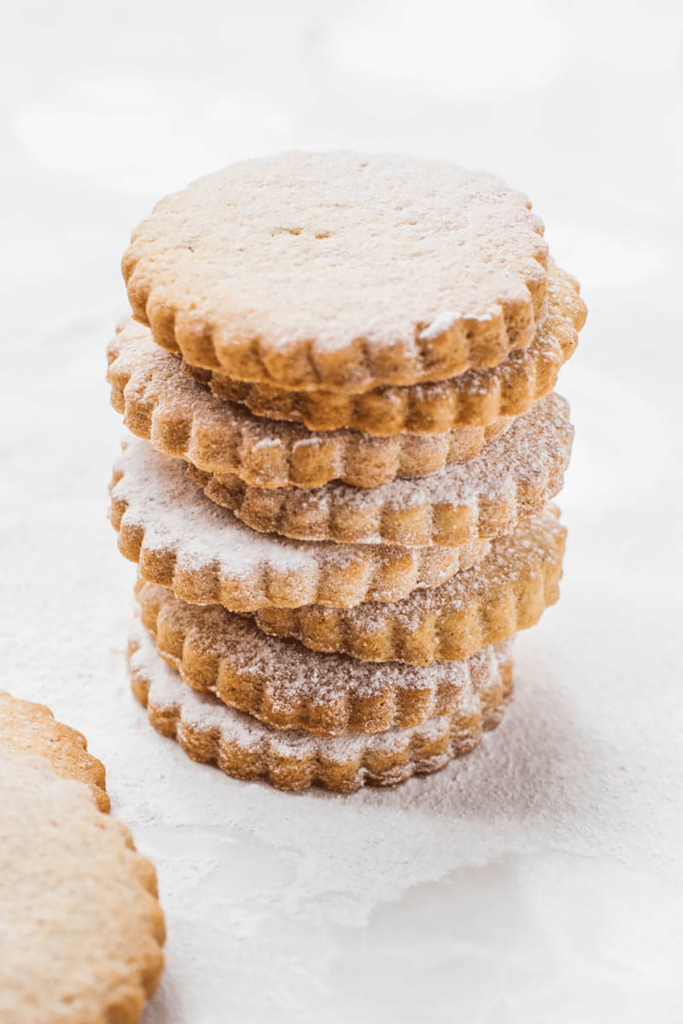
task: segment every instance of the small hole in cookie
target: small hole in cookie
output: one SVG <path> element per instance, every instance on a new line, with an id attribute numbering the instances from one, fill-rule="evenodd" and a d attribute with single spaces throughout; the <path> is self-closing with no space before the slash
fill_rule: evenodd
<path id="1" fill-rule="evenodd" d="M 321 231 L 323 232 L 317 232 L 315 236 L 317 240 L 318 239 L 323 239 L 327 238 L 331 236 L 331 232 L 325 231 Z"/>
<path id="2" fill-rule="evenodd" d="M 297 236 L 301 234 L 301 228 L 283 227 L 275 228 L 272 234 L 277 234 L 286 233 L 292 235 Z"/>

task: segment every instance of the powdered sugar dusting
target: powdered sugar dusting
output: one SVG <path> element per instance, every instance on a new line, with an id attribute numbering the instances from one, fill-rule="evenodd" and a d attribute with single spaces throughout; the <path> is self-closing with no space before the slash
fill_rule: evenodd
<path id="1" fill-rule="evenodd" d="M 405 593 L 414 588 L 436 585 L 464 566 L 478 562 L 488 551 L 488 541 L 480 540 L 458 547 L 404 549 L 383 545 L 373 546 L 297 541 L 257 532 L 238 522 L 231 512 L 209 500 L 187 477 L 184 462 L 157 453 L 148 442 L 136 438 L 123 441 L 123 450 L 115 464 L 111 498 L 119 513 L 123 508 L 120 527 L 143 531 L 145 551 L 172 554 L 176 566 L 192 574 L 208 567 L 235 579 L 260 580 L 272 572 L 297 571 L 300 582 L 310 574 L 310 582 L 350 569 L 355 575 L 345 588 L 341 575 L 324 602 L 357 602 L 372 591 L 377 599 L 388 599 L 397 591 Z M 287 593 L 287 601 L 302 599 L 299 584 Z M 258 607 L 250 596 L 249 609 Z"/>
<path id="2" fill-rule="evenodd" d="M 514 496 L 518 488 L 543 481 L 551 468 L 559 462 L 565 468 L 569 460 L 573 430 L 569 422 L 569 406 L 560 395 L 553 393 L 538 402 L 526 415 L 518 417 L 507 431 L 489 443 L 478 456 L 466 463 L 447 466 L 429 476 L 417 479 L 398 479 L 369 491 L 334 482 L 297 496 L 302 504 L 312 504 L 327 511 L 338 506 L 353 510 L 387 507 L 410 508 L 429 504 L 468 505 L 475 509 L 480 502 Z"/>
<path id="3" fill-rule="evenodd" d="M 429 325 L 421 330 L 419 337 L 423 340 L 432 340 L 448 330 L 460 319 L 461 315 L 456 312 L 450 311 L 444 311 L 436 316 Z"/>
<path id="4" fill-rule="evenodd" d="M 572 354 L 577 344 L 578 332 L 585 322 L 586 308 L 574 278 L 549 260 L 546 317 L 529 346 L 512 351 L 504 361 L 489 369 L 472 369 L 453 378 L 438 382 L 381 387 L 366 393 L 344 396 L 323 392 L 311 397 L 310 392 L 285 390 L 269 385 L 239 383 L 220 373 L 199 370 L 184 362 L 184 372 L 209 385 L 217 396 L 246 404 L 256 415 L 304 422 L 311 429 L 328 430 L 348 425 L 361 430 L 369 428 L 373 435 L 391 435 L 404 429 L 412 433 L 444 431 L 456 424 L 490 422 L 494 415 L 518 415 L 528 410 L 534 401 L 551 390 L 559 370 Z"/>
<path id="5" fill-rule="evenodd" d="M 539 219 L 529 211 L 529 200 L 492 175 L 464 170 L 454 165 L 395 156 L 373 157 L 355 153 L 291 153 L 237 164 L 199 180 L 157 204 L 154 213 L 135 230 L 129 258 L 137 273 L 199 317 L 220 318 L 236 337 L 254 335 L 275 350 L 283 350 L 299 339 L 313 339 L 320 352 L 337 352 L 361 337 L 373 348 L 400 343 L 407 359 L 414 355 L 416 334 L 445 310 L 458 310 L 448 317 L 483 318 L 500 314 L 504 304 L 529 297 L 527 285 L 537 287 L 543 280 L 546 248 Z M 194 269 L 201 260 L 201 285 L 187 269 L 189 259 Z M 191 305 L 183 295 L 188 279 L 194 282 Z"/>
<path id="6" fill-rule="evenodd" d="M 141 605 L 157 604 L 159 608 L 156 634 L 163 633 L 164 624 L 168 622 L 172 632 L 193 638 L 193 643 L 230 666 L 230 671 L 247 680 L 266 681 L 273 705 L 286 712 L 303 700 L 319 705 L 342 699 L 363 699 L 389 691 L 420 690 L 434 695 L 443 684 L 466 691 L 497 673 L 498 664 L 510 658 L 511 642 L 506 642 L 483 648 L 470 658 L 462 661 L 445 662 L 419 668 L 398 662 L 368 663 L 340 654 L 317 654 L 295 641 L 269 635 L 258 629 L 252 620 L 229 612 L 218 606 L 192 606 L 175 598 L 167 589 L 148 583 L 141 583 L 138 594 Z"/>
<path id="7" fill-rule="evenodd" d="M 137 622 L 131 635 L 133 652 L 130 658 L 132 669 L 149 683 L 148 702 L 152 708 L 169 711 L 177 709 L 181 721 L 198 729 L 219 731 L 223 740 L 232 742 L 247 749 L 274 744 L 281 750 L 293 756 L 308 756 L 317 753 L 330 760 L 344 762 L 366 751 L 394 751 L 407 747 L 415 737 L 434 738 L 449 731 L 450 719 L 446 716 L 433 717 L 420 725 L 407 729 L 392 729 L 372 735 L 351 732 L 339 737 L 318 737 L 301 730 L 276 730 L 252 717 L 228 707 L 211 694 L 197 692 L 184 685 L 178 675 L 159 657 L 151 639 Z M 490 672 L 475 685 L 470 675 L 464 677 L 462 690 L 453 706 L 453 714 L 476 711 L 478 704 L 478 692 L 498 683 L 497 659 L 492 657 Z"/>
<path id="8" fill-rule="evenodd" d="M 531 576 L 545 563 L 556 563 L 561 556 L 557 543 L 564 533 L 564 527 L 558 522 L 556 509 L 550 505 L 538 518 L 521 524 L 513 534 L 501 537 L 492 542 L 490 553 L 481 564 L 457 574 L 441 586 L 428 590 L 416 591 L 402 600 L 386 606 L 371 601 L 339 613 L 347 626 L 364 632 L 380 629 L 388 622 L 395 622 L 410 629 L 418 629 L 430 614 L 438 615 L 461 609 L 469 605 L 475 606 L 477 601 L 499 586 L 504 586 L 517 578 L 522 571 Z M 267 611 L 257 613 L 257 620 L 265 628 L 270 625 L 271 619 Z M 315 608 L 313 612 L 323 617 L 328 614 L 328 610 Z M 336 615 L 334 609 L 329 614 Z"/>
<path id="9" fill-rule="evenodd" d="M 506 429 L 511 421 L 500 417 L 486 429 L 479 426 L 458 427 L 426 436 L 399 433 L 388 437 L 367 436 L 352 428 L 319 433 L 312 432 L 299 424 L 256 416 L 243 405 L 230 399 L 218 398 L 186 372 L 180 359 L 155 345 L 148 329 L 129 318 L 121 321 L 107 351 L 112 401 L 133 433 L 150 440 L 156 449 L 170 455 L 183 457 L 206 472 L 235 472 L 249 483 L 269 487 L 320 485 L 337 478 L 360 487 L 375 486 L 399 476 L 418 477 L 452 462 L 462 462 L 474 455 L 494 433 Z M 319 450 L 320 456 L 312 466 L 300 456 Z"/>
<path id="10" fill-rule="evenodd" d="M 123 518 L 126 523 L 144 527 L 146 545 L 151 549 L 177 548 L 185 565 L 197 567 L 210 565 L 218 561 L 226 562 L 235 573 L 249 574 L 265 562 L 280 569 L 314 566 L 325 553 L 320 545 L 299 543 L 257 533 L 239 523 L 231 513 L 213 503 L 203 495 L 187 477 L 184 462 L 158 454 L 146 441 L 134 439 L 123 443 L 123 452 L 115 464 L 114 472 L 122 475 L 111 491 L 113 497 L 128 504 Z M 344 557 L 344 550 L 334 553 L 339 559 Z"/>

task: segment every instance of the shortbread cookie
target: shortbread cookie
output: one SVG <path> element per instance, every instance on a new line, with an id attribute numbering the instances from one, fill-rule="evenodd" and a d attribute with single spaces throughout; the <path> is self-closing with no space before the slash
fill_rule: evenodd
<path id="1" fill-rule="evenodd" d="M 211 694 L 195 692 L 184 685 L 177 673 L 162 661 L 149 638 L 141 630 L 132 636 L 129 649 L 132 688 L 137 699 L 147 707 L 151 723 L 163 735 L 174 737 L 193 760 L 214 763 L 229 775 L 241 779 L 261 779 L 280 789 L 299 790 L 315 784 L 340 792 L 352 792 L 365 784 L 393 785 L 413 776 L 437 771 L 454 758 L 470 752 L 481 740 L 484 730 L 497 726 L 512 688 L 512 662 L 492 659 L 490 672 L 476 684 L 463 687 L 448 716 L 435 717 L 409 729 L 393 729 L 370 736 L 352 732 L 336 738 L 320 737 L 298 730 L 277 730 L 225 705 Z"/>
<path id="2" fill-rule="evenodd" d="M 420 548 L 304 543 L 260 535 L 238 522 L 230 512 L 213 503 L 187 478 L 184 462 L 157 453 L 146 441 L 135 439 L 128 443 L 116 465 L 111 490 L 111 520 L 119 534 L 119 547 L 124 556 L 138 563 L 144 579 L 171 587 L 176 595 L 194 604 L 222 604 L 231 611 L 246 612 L 272 606 L 293 606 L 316 603 L 347 607 L 365 600 L 394 601 L 421 587 L 437 586 L 459 570 L 480 560 L 488 550 L 487 542 L 478 540 L 461 548 Z"/>
<path id="3" fill-rule="evenodd" d="M 250 618 L 233 614 L 216 605 L 202 607 L 181 602 L 166 588 L 138 580 L 136 591 L 142 622 L 154 639 L 159 654 L 179 673 L 183 681 L 194 689 L 212 693 L 228 705 L 253 716 L 274 728 L 301 729 L 322 736 L 337 736 L 349 731 L 372 733 L 418 725 L 433 717 L 448 715 L 460 699 L 463 688 L 476 687 L 496 673 L 500 664 L 510 662 L 509 643 L 483 648 L 469 659 L 416 668 L 397 662 L 371 664 L 343 655 L 319 655 L 296 642 L 263 633 Z"/>
<path id="4" fill-rule="evenodd" d="M 505 434 L 489 444 L 478 457 L 463 465 L 453 465 L 420 480 L 398 480 L 368 491 L 337 483 L 306 491 L 294 488 L 268 489 L 251 487 L 235 475 L 207 474 L 188 464 L 188 474 L 211 500 L 227 508 L 254 530 L 303 540 L 361 544 L 393 544 L 409 547 L 436 545 L 458 546 L 482 537 L 492 538 L 512 531 L 517 523 L 538 515 L 546 503 L 560 491 L 570 454 L 573 434 L 566 401 L 554 393 L 541 400 L 529 413 L 517 419 Z"/>
<path id="5" fill-rule="evenodd" d="M 266 632 L 294 637 L 313 650 L 345 653 L 365 661 L 380 662 L 396 660 L 415 665 L 466 658 L 485 645 L 500 642 L 535 624 L 545 609 L 558 599 L 566 530 L 557 520 L 558 511 L 551 506 L 539 518 L 520 525 L 514 534 L 494 540 L 489 556 L 477 566 L 456 575 L 447 583 L 430 591 L 417 592 L 399 602 L 383 605 L 371 603 L 345 610 L 309 606 L 297 609 L 268 609 L 256 613 L 257 625 Z"/>
<path id="6" fill-rule="evenodd" d="M 548 313 L 533 342 L 526 348 L 512 352 L 502 363 L 489 369 L 473 370 L 443 382 L 400 386 L 389 386 L 359 394 L 348 394 L 325 391 L 308 392 L 283 389 L 272 385 L 237 381 L 216 372 L 182 364 L 186 373 L 208 386 L 216 397 L 245 404 L 255 415 L 303 423 L 309 430 L 324 431 L 351 428 L 376 436 L 389 436 L 401 433 L 440 434 L 455 428 L 490 425 L 502 417 L 523 415 L 538 400 L 554 389 L 560 368 L 573 355 L 586 315 L 586 307 L 580 296 L 578 283 L 570 275 L 551 264 L 548 277 Z"/>
<path id="7" fill-rule="evenodd" d="M 104 807 L 104 769 L 86 753 L 82 736 L 55 722 L 46 709 L 2 695 L 0 703 L 0 1019 L 5 1024 L 134 1024 L 140 1017 L 145 1002 L 157 986 L 163 966 L 164 919 L 157 900 L 156 874 L 151 864 L 137 853 L 127 827 L 100 811 L 90 794 Z"/>
<path id="8" fill-rule="evenodd" d="M 105 770 L 103 764 L 88 752 L 85 738 L 77 731 L 55 720 L 53 714 L 46 706 L 17 699 L 5 691 L 0 691 L 0 747 L 11 753 L 40 756 L 49 761 L 54 770 L 59 776 L 80 781 L 90 788 L 93 798 L 102 811 L 109 812 L 110 804 L 105 785 Z"/>
<path id="9" fill-rule="evenodd" d="M 382 385 L 446 379 L 476 367 L 496 366 L 511 350 L 528 345 L 545 313 L 547 247 L 540 218 L 530 212 L 530 201 L 493 176 L 443 163 L 345 153 L 289 153 L 234 165 L 202 179 L 158 203 L 150 217 L 134 230 L 122 267 L 134 316 L 152 329 L 156 342 L 196 366 L 219 370 L 238 380 L 267 382 L 294 389 L 362 392 Z"/>
<path id="10" fill-rule="evenodd" d="M 444 434 L 420 437 L 406 434 L 385 438 L 369 437 L 351 429 L 316 435 L 298 424 L 277 422 L 256 417 L 240 404 L 220 400 L 186 375 L 179 360 L 154 344 L 148 329 L 129 319 L 121 323 L 108 351 L 112 404 L 124 417 L 125 424 L 133 433 L 150 441 L 156 449 L 170 456 L 182 457 L 204 472 L 237 474 L 247 484 L 267 488 L 289 487 L 312 488 L 336 479 L 358 487 L 373 488 L 399 477 L 421 477 L 452 463 L 466 462 L 478 454 L 487 442 L 504 431 L 513 420 L 501 417 L 486 427 L 457 428 Z"/>

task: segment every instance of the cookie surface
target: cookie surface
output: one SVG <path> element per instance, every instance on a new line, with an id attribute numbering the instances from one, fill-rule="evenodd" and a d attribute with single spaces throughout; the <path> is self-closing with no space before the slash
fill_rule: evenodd
<path id="1" fill-rule="evenodd" d="M 492 538 L 512 531 L 516 524 L 539 514 L 546 503 L 560 491 L 570 454 L 573 435 L 567 402 L 554 392 L 536 404 L 525 416 L 517 418 L 504 434 L 491 442 L 476 458 L 464 464 L 450 466 L 421 479 L 397 480 L 377 488 L 365 490 L 334 482 L 313 490 L 285 488 L 275 490 L 251 487 L 235 475 L 206 474 L 189 464 L 187 473 L 213 501 L 227 508 L 254 530 L 303 540 L 361 544 L 394 544 L 412 548 L 433 545 L 459 546 L 483 537 Z"/>
<path id="2" fill-rule="evenodd" d="M 11 753 L 42 757 L 49 762 L 59 777 L 80 781 L 90 788 L 94 800 L 102 811 L 108 812 L 110 808 L 109 798 L 106 792 L 105 769 L 102 763 L 88 752 L 86 739 L 78 731 L 56 721 L 50 709 L 43 705 L 19 700 L 5 691 L 0 691 L 0 748 Z"/>
<path id="3" fill-rule="evenodd" d="M 540 219 L 530 212 L 529 200 L 493 176 L 442 163 L 347 153 L 289 153 L 237 164 L 199 180 L 158 203 L 150 217 L 137 227 L 121 264 L 135 318 L 151 327 L 156 342 L 197 366 L 220 370 L 238 380 L 271 382 L 287 388 L 360 392 L 382 385 L 441 379 L 501 362 L 511 350 L 528 345 L 544 315 L 547 250 Z"/>
<path id="4" fill-rule="evenodd" d="M 266 632 L 295 638 L 313 650 L 346 653 L 362 660 L 375 662 L 400 661 L 415 665 L 428 665 L 441 660 L 458 660 L 468 657 L 483 646 L 503 641 L 536 623 L 546 608 L 558 600 L 566 530 L 558 521 L 558 510 L 550 505 L 537 519 L 521 524 L 513 534 L 493 541 L 489 555 L 474 568 L 459 573 L 445 584 L 432 590 L 414 593 L 401 601 L 384 605 L 368 603 L 353 609 L 332 609 L 315 606 L 292 609 L 268 609 L 256 613 L 256 623 Z"/>
<path id="5" fill-rule="evenodd" d="M 343 655 L 328 654 L 321 656 L 295 641 L 272 636 L 260 631 L 252 619 L 230 613 L 219 606 L 195 606 L 178 600 L 168 589 L 138 580 L 136 592 L 142 623 L 155 642 L 159 654 L 192 689 L 212 693 L 229 706 L 249 714 L 277 729 L 300 729 L 322 736 L 337 736 L 347 732 L 373 733 L 416 726 L 433 717 L 448 715 L 457 702 L 462 691 L 491 676 L 499 663 L 509 660 L 509 643 L 484 648 L 466 660 L 415 668 L 398 662 L 371 664 Z"/>
<path id="6" fill-rule="evenodd" d="M 291 487 L 314 488 L 336 479 L 357 487 L 374 488 L 399 477 L 422 477 L 452 463 L 466 462 L 478 454 L 487 442 L 507 429 L 513 420 L 503 417 L 484 427 L 457 428 L 444 434 L 420 437 L 408 434 L 384 438 L 366 436 L 353 429 L 314 434 L 298 424 L 272 421 L 254 416 L 243 405 L 218 399 L 184 372 L 181 361 L 154 345 L 149 330 L 129 319 L 121 323 L 107 351 L 112 404 L 123 415 L 125 425 L 137 436 L 149 440 L 155 449 L 167 455 L 183 458 L 204 472 L 237 474 L 246 484 L 267 488 Z"/>
<path id="7" fill-rule="evenodd" d="M 325 391 L 309 392 L 283 389 L 270 384 L 241 382 L 225 376 L 217 371 L 203 370 L 184 363 L 185 372 L 210 388 L 217 398 L 243 403 L 257 416 L 300 422 L 310 430 L 323 431 L 352 428 L 374 436 L 389 436 L 401 433 L 438 434 L 458 427 L 487 426 L 502 417 L 523 415 L 537 401 L 554 389 L 560 369 L 576 349 L 579 332 L 586 320 L 586 306 L 580 296 L 578 284 L 572 276 L 552 265 L 548 275 L 548 313 L 534 339 L 526 348 L 513 351 L 502 363 L 489 369 L 469 371 L 457 377 L 437 383 L 385 387 L 360 394 L 347 394 Z"/>
<path id="8" fill-rule="evenodd" d="M 136 852 L 127 827 L 102 813 L 88 791 L 87 784 L 102 806 L 103 771 L 85 751 L 81 735 L 55 722 L 47 709 L 2 695 L 0 706 L 0 860 L 0 1021 L 9 1024 L 91 1024 L 102 1021 L 132 1024 L 139 1020 L 145 1001 L 156 988 L 163 965 L 164 920 L 156 896 L 156 876 L 152 865 Z M 71 772 L 68 765 L 71 752 L 75 756 Z"/>
<path id="9" fill-rule="evenodd" d="M 338 792 L 352 792 L 365 784 L 393 785 L 415 775 L 436 772 L 454 758 L 469 752 L 480 743 L 484 731 L 498 725 L 512 688 L 512 665 L 509 658 L 492 658 L 486 672 L 480 673 L 476 683 L 464 685 L 448 716 L 435 717 L 407 730 L 393 729 L 371 736 L 352 732 L 336 738 L 317 737 L 299 730 L 277 730 L 227 706 L 210 694 L 193 692 L 159 657 L 150 639 L 141 631 L 133 634 L 129 648 L 132 689 L 138 700 L 147 707 L 151 723 L 163 735 L 174 737 L 193 760 L 214 763 L 229 775 L 242 779 L 261 779 L 280 789 L 299 790 L 317 784 Z"/>
<path id="10" fill-rule="evenodd" d="M 245 612 L 271 606 L 294 606 L 314 603 L 350 606 L 365 600 L 394 601 L 419 587 L 436 586 L 467 565 L 472 565 L 488 552 L 488 542 L 478 540 L 461 548 L 438 547 L 407 549 L 398 547 L 305 543 L 259 534 L 238 522 L 230 512 L 209 500 L 187 477 L 186 463 L 157 453 L 147 441 L 131 439 L 116 464 L 111 490 L 111 519 L 119 534 L 119 547 L 124 556 L 138 563 L 144 579 L 170 587 L 181 599 L 197 604 L 221 604 L 232 611 Z"/>

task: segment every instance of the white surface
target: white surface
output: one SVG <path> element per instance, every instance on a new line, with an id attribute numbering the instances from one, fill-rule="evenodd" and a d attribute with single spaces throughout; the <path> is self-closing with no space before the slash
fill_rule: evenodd
<path id="1" fill-rule="evenodd" d="M 114 807 L 158 866 L 169 934 L 166 975 L 144 1024 L 453 1022 L 463 1024 L 595 1024 L 683 1020 L 679 974 L 683 909 L 680 658 L 681 340 L 681 15 L 672 3 L 437 4 L 428 0 L 269 3 L 53 2 L 2 5 L 0 147 L 5 172 L 1 246 L 3 305 L 0 467 L 3 684 L 19 696 L 48 702 L 59 718 L 83 730 L 106 765 Z M 125 300 L 116 265 L 130 229 L 156 197 L 231 159 L 293 146 L 354 146 L 452 158 L 494 171 L 531 193 L 556 256 L 581 278 L 591 313 L 578 353 L 561 378 L 578 431 L 563 504 L 570 535 L 562 602 L 518 644 L 516 698 L 503 725 L 476 753 L 432 778 L 344 799 L 312 793 L 290 797 L 190 763 L 173 742 L 158 738 L 128 694 L 123 656 L 134 570 L 119 557 L 106 516 L 106 485 L 120 430 L 104 384 L 104 344 Z"/>

